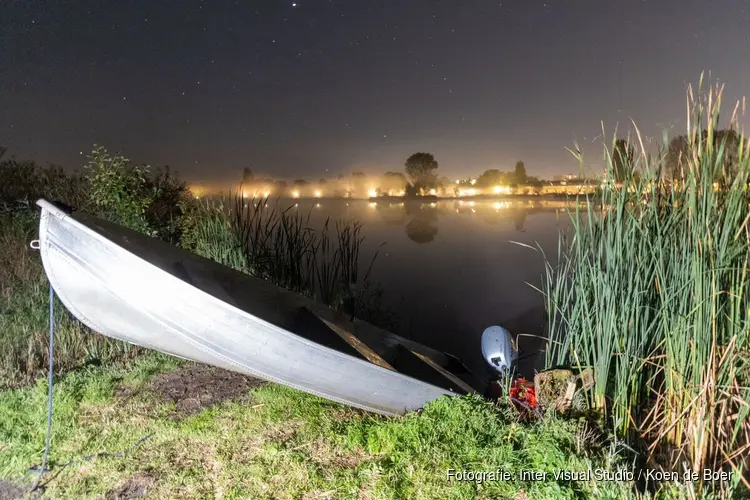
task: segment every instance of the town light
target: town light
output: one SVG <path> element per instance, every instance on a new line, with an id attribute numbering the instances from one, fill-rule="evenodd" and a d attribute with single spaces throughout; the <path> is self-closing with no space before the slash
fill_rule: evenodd
<path id="1" fill-rule="evenodd" d="M 292 190 L 292 197 L 295 198 L 299 198 L 300 196 L 300 192 L 298 190 L 294 190 L 293 192 Z"/>
<path id="2" fill-rule="evenodd" d="M 377 197 L 377 190 L 375 189 L 370 189 L 368 193 L 369 197 Z"/>
<path id="3" fill-rule="evenodd" d="M 503 190 L 504 189 L 500 186 L 495 186 L 493 189 L 494 193 L 496 194 L 500 194 Z"/>
<path id="4" fill-rule="evenodd" d="M 437 194 L 437 190 L 433 188 L 429 190 L 429 194 L 431 195 L 435 195 Z"/>
<path id="5" fill-rule="evenodd" d="M 322 192 L 320 190 L 316 190 L 314 194 L 316 198 L 320 198 L 322 196 Z"/>
<path id="6" fill-rule="evenodd" d="M 472 178 L 470 181 L 471 186 L 472 185 L 475 185 L 477 181 L 476 179 Z"/>
<path id="7" fill-rule="evenodd" d="M 471 188 L 468 190 L 468 194 L 471 196 L 473 196 L 477 194 L 477 190 L 473 188 Z"/>

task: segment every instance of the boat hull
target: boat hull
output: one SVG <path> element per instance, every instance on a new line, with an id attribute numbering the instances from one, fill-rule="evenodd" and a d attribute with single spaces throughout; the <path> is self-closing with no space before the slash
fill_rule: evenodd
<path id="1" fill-rule="evenodd" d="M 40 200 L 40 249 L 46 273 L 57 295 L 70 312 L 95 332 L 169 354 L 275 382 L 351 406 L 386 415 L 398 415 L 421 408 L 426 403 L 442 396 L 466 392 L 472 388 L 437 366 L 447 383 L 437 385 L 397 372 L 392 365 L 394 348 L 432 359 L 433 364 L 444 365 L 451 359 L 361 322 L 352 321 L 303 297 L 162 242 L 99 219 L 67 214 L 45 200 Z M 382 366 L 321 344 L 290 331 L 300 309 L 328 324 L 336 324 L 372 348 L 373 355 L 385 361 Z"/>

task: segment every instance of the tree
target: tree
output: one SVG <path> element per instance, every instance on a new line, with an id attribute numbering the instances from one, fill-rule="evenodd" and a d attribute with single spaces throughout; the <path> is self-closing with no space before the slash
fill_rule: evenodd
<path id="1" fill-rule="evenodd" d="M 509 183 L 509 175 L 497 169 L 488 169 L 479 176 L 476 181 L 476 186 L 483 188 L 493 187 L 499 185 L 504 185 Z"/>
<path id="2" fill-rule="evenodd" d="M 545 183 L 539 179 L 539 178 L 531 176 L 527 176 L 526 179 L 526 183 L 531 186 L 538 187 L 536 186 L 541 186 Z"/>
<path id="3" fill-rule="evenodd" d="M 684 165 L 686 165 L 688 146 L 687 135 L 680 135 L 675 137 L 670 141 L 666 157 L 666 169 L 669 176 L 673 179 L 677 179 L 681 177 L 681 172 Z"/>
<path id="4" fill-rule="evenodd" d="M 242 184 L 245 185 L 249 185 L 253 183 L 254 179 L 254 175 L 250 168 L 245 168 L 243 169 L 242 178 Z"/>
<path id="5" fill-rule="evenodd" d="M 722 156 L 723 160 L 722 162 L 723 168 L 721 172 L 717 172 L 717 177 L 723 176 L 730 182 L 737 173 L 739 162 L 739 152 L 742 139 L 738 133 L 733 129 L 720 130 L 715 133 L 714 144 L 716 154 L 718 154 L 720 148 L 723 146 Z"/>
<path id="6" fill-rule="evenodd" d="M 741 138 L 734 129 L 723 129 L 715 132 L 713 142 L 714 154 L 718 154 L 719 150 L 723 145 L 722 156 L 722 170 L 715 173 L 715 178 L 719 179 L 722 175 L 730 179 L 735 175 L 739 161 L 739 150 L 741 142 Z M 670 141 L 665 161 L 667 174 L 673 179 L 681 178 L 688 167 L 690 148 L 688 137 L 684 134 L 675 137 Z M 705 129 L 700 137 L 705 148 L 708 137 L 708 133 Z"/>
<path id="7" fill-rule="evenodd" d="M 634 149 L 626 140 L 622 139 L 616 140 L 612 154 L 612 165 L 613 175 L 615 182 L 623 182 L 627 176 L 627 172 L 633 168 Z"/>
<path id="8" fill-rule="evenodd" d="M 392 190 L 401 191 L 405 189 L 408 183 L 403 173 L 398 172 L 388 171 L 383 176 L 381 185 L 384 190 L 388 191 Z"/>
<path id="9" fill-rule="evenodd" d="M 522 161 L 518 161 L 515 166 L 515 182 L 521 184 L 525 183 L 527 179 L 527 174 L 524 162 Z"/>
<path id="10" fill-rule="evenodd" d="M 405 175 L 399 172 L 387 171 L 384 175 L 385 178 L 394 179 L 396 179 L 405 183 L 406 181 Z"/>
<path id="11" fill-rule="evenodd" d="M 362 172 L 352 172 L 351 176 L 350 185 L 351 190 L 355 193 L 354 196 L 361 196 L 363 197 L 368 194 L 370 186 L 368 186 L 368 180 L 366 174 Z"/>
<path id="12" fill-rule="evenodd" d="M 416 187 L 421 188 L 430 187 L 436 183 L 436 171 L 438 167 L 438 163 L 432 154 L 419 152 L 410 156 L 405 163 L 405 171 Z"/>

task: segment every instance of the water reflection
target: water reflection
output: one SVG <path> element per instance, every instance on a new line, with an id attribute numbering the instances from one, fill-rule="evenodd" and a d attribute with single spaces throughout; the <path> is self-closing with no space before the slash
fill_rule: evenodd
<path id="1" fill-rule="evenodd" d="M 405 231 L 408 238 L 416 243 L 428 243 L 433 241 L 438 233 L 437 221 L 438 219 L 438 212 L 436 206 L 432 206 L 427 204 L 418 204 L 408 203 L 402 207 L 404 211 L 406 218 L 409 219 L 405 227 Z"/>
<path id="2" fill-rule="evenodd" d="M 438 349 L 452 352 L 480 372 L 484 366 L 479 345 L 480 333 L 488 326 L 495 324 L 503 325 L 515 333 L 544 335 L 544 305 L 540 293 L 530 285 L 540 287 L 544 268 L 542 254 L 534 249 L 539 247 L 552 259 L 556 256 L 558 231 L 568 225 L 569 217 L 559 214 L 575 206 L 563 200 L 497 198 L 493 200 L 445 200 L 432 203 L 324 199 L 317 200 L 293 199 L 279 201 L 282 208 L 298 205 L 298 213 L 310 214 L 310 227 L 322 227 L 326 220 L 358 220 L 362 225 L 363 242 L 360 257 L 363 275 L 367 272 L 373 255 L 378 254 L 370 279 L 382 285 L 384 302 L 400 320 L 395 332 Z M 524 336 L 519 341 L 525 356 L 534 355 L 542 346 L 536 337 Z M 526 376 L 533 376 L 532 358 L 525 358 L 523 363 Z"/>
<path id="3" fill-rule="evenodd" d="M 531 215 L 547 212 L 551 214 L 569 209 L 574 205 L 569 202 L 556 200 L 517 199 L 519 200 L 484 200 L 478 201 L 464 200 L 423 203 L 411 201 L 403 202 L 368 202 L 370 213 L 367 218 L 371 216 L 389 226 L 402 226 L 408 239 L 418 244 L 430 243 L 438 239 L 439 229 L 439 218 L 455 216 L 475 218 L 484 223 L 491 225 L 511 224 L 515 231 L 525 232 L 527 219 Z"/>

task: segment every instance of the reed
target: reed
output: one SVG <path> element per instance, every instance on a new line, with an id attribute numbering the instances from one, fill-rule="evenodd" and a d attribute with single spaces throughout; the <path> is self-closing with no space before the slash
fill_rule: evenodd
<path id="1" fill-rule="evenodd" d="M 374 300 L 366 299 L 379 297 L 378 291 L 368 280 L 377 252 L 373 257 L 361 282 L 359 278 L 360 250 L 364 238 L 361 234 L 362 225 L 355 221 L 324 221 L 320 230 L 311 227 L 311 210 L 304 214 L 294 210 L 294 206 L 282 207 L 280 199 L 273 202 L 268 198 L 252 199 L 243 198 L 238 192 L 230 195 L 232 209 L 229 218 L 233 232 L 244 252 L 250 273 L 288 289 L 308 296 L 322 303 L 352 314 L 368 317 L 362 319 L 372 319 Z"/>
<path id="2" fill-rule="evenodd" d="M 750 254 L 749 201 L 750 159 L 744 134 L 740 136 L 739 154 L 729 162 L 726 139 L 717 141 L 722 88 L 717 86 L 703 90 L 702 79 L 697 93 L 688 88 L 688 146 L 678 173 L 667 175 L 665 147 L 657 155 L 650 155 L 636 126 L 631 140 L 637 147 L 632 159 L 625 158 L 625 181 L 603 191 L 601 200 L 572 211 L 570 233 L 561 234 L 555 266 L 547 259 L 544 292 L 550 319 L 547 364 L 595 368 L 595 383 L 589 395 L 591 406 L 607 416 L 620 434 L 644 443 L 644 454 L 651 465 L 677 471 L 725 470 L 734 473 L 730 481 L 697 481 L 696 492 L 718 491 L 727 496 L 742 482 L 747 488 L 750 450 L 750 289 L 747 277 Z M 617 160 L 615 152 L 606 154 L 605 165 L 611 173 Z M 736 124 L 737 107 L 729 126 Z"/>
<path id="3" fill-rule="evenodd" d="M 239 240 L 233 230 L 228 216 L 229 208 L 223 199 L 213 200 L 208 199 L 204 200 L 183 201 L 180 208 L 183 214 L 181 222 L 181 238 L 180 245 L 184 248 L 202 256 L 242 272 L 249 272 L 249 265 Z"/>

